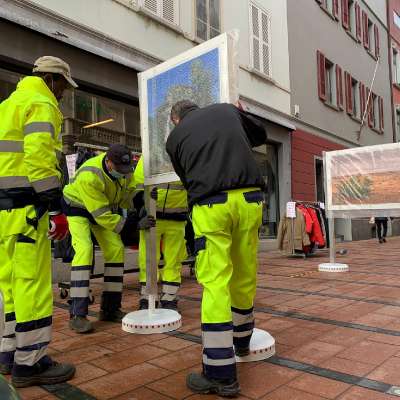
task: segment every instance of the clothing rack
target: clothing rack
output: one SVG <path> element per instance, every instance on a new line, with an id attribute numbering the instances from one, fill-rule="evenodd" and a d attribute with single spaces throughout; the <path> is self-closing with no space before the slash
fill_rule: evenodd
<path id="1" fill-rule="evenodd" d="M 291 253 L 287 255 L 290 257 L 299 257 L 303 258 L 317 256 L 321 254 L 326 252 L 327 250 L 328 234 L 327 236 L 325 228 L 325 248 L 321 249 L 313 249 L 313 251 L 309 253 L 302 252 L 296 251 L 295 246 L 295 239 L 294 241 L 295 233 L 294 221 L 296 217 L 294 218 L 290 218 L 291 222 L 291 232 L 293 240 L 292 239 L 292 244 Z M 298 205 L 310 206 L 316 208 L 322 208 L 321 206 L 322 202 L 302 201 L 293 200 L 289 203 L 295 203 L 295 207 Z"/>

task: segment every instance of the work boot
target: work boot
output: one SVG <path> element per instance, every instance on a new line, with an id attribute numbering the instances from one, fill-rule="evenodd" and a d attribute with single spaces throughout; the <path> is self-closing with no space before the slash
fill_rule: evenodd
<path id="1" fill-rule="evenodd" d="M 178 300 L 174 299 L 176 300 L 169 301 L 165 300 L 161 300 L 161 308 L 166 309 L 168 309 L 176 311 L 178 310 Z"/>
<path id="2" fill-rule="evenodd" d="M 70 328 L 78 333 L 87 333 L 92 331 L 93 329 L 92 323 L 86 317 L 82 316 L 72 316 L 69 322 L 69 326 Z"/>
<path id="3" fill-rule="evenodd" d="M 14 366 L 12 373 L 12 383 L 14 387 L 19 388 L 40 385 L 51 385 L 61 383 L 69 380 L 75 375 L 75 367 L 71 364 L 60 364 L 46 357 L 50 360 L 49 364 L 44 365 L 40 361 L 33 366 L 28 368 L 32 370 L 32 373 L 27 374 L 26 372 L 20 375 L 18 370 L 27 366 Z"/>
<path id="4" fill-rule="evenodd" d="M 122 311 L 119 309 L 111 311 L 101 310 L 99 314 L 99 320 L 101 321 L 120 322 L 121 322 L 124 317 L 126 314 Z"/>
<path id="5" fill-rule="evenodd" d="M 250 348 L 248 347 L 241 347 L 243 348 L 237 347 L 235 345 L 234 351 L 235 349 L 235 355 L 238 357 L 244 357 L 250 354 Z"/>
<path id="6" fill-rule="evenodd" d="M 202 394 L 216 394 L 223 397 L 236 397 L 240 392 L 240 388 L 239 384 L 237 380 L 226 381 L 222 381 L 210 379 L 202 374 L 198 373 L 190 373 L 187 377 L 186 381 L 187 387 L 195 393 Z"/>
<path id="7" fill-rule="evenodd" d="M 12 364 L 0 363 L 0 374 L 5 375 L 10 375 L 12 370 Z"/>

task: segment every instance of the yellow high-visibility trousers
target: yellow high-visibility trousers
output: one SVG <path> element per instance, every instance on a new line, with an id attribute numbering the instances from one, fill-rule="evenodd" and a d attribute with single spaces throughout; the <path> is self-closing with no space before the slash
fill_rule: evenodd
<path id="1" fill-rule="evenodd" d="M 1 259 L 0 272 L 0 289 L 4 298 L 5 318 L 5 330 L 2 337 L 0 347 L 0 362 L 4 364 L 15 365 L 17 369 L 17 374 L 31 371 L 30 367 L 40 361 L 47 354 L 47 347 L 51 339 L 52 325 L 52 312 L 53 300 L 51 278 L 51 244 L 47 236 L 49 225 L 49 218 L 47 212 L 38 220 L 34 206 L 25 206 L 27 207 L 8 211 L 0 211 L 0 255 Z"/>
<path id="2" fill-rule="evenodd" d="M 262 207 L 263 193 L 257 188 L 231 190 L 217 194 L 201 201 L 193 207 L 192 218 L 195 235 L 196 263 L 196 273 L 198 281 L 203 287 L 201 316 L 203 344 L 203 371 L 210 379 L 233 379 L 237 376 L 233 345 L 243 348 L 248 347 L 254 326 L 253 305 L 256 289 L 258 231 L 262 221 Z"/>
<path id="3" fill-rule="evenodd" d="M 93 233 L 103 253 L 104 261 L 104 288 L 101 303 L 101 309 L 107 311 L 115 311 L 121 307 L 124 265 L 124 246 L 119 234 L 104 228 L 99 225 L 92 224 L 88 218 L 77 216 L 68 216 L 69 229 L 71 234 L 72 244 L 75 254 L 71 264 L 71 303 L 70 314 L 76 316 L 84 316 L 88 315 L 89 295 L 90 273 L 92 268 L 93 258 L 93 243 L 91 237 L 91 232 Z"/>
<path id="4" fill-rule="evenodd" d="M 175 301 L 181 282 L 181 275 L 182 263 L 185 259 L 187 255 L 186 249 L 185 232 L 186 222 L 160 219 L 157 219 L 156 225 L 157 239 L 157 266 L 160 259 L 160 244 L 162 240 L 162 249 L 164 260 L 164 265 L 162 269 L 158 274 L 159 279 L 161 276 L 162 286 L 162 290 L 161 301 Z M 142 285 L 142 298 L 147 297 L 144 290 L 146 282 L 146 245 L 145 232 L 140 230 L 139 255 L 139 269 L 140 267 L 139 279 Z"/>

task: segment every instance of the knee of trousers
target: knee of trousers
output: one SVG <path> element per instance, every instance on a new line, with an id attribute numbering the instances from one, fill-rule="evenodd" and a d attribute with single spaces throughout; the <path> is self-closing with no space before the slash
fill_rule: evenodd
<path id="1" fill-rule="evenodd" d="M 85 265 L 92 265 L 93 261 L 93 245 L 90 241 L 90 243 L 79 244 L 79 245 L 74 246 L 75 254 L 72 261 L 72 266 Z"/>

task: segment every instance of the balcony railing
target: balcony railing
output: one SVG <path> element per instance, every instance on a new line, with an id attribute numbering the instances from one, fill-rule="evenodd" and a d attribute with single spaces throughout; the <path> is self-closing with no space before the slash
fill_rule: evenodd
<path id="1" fill-rule="evenodd" d="M 136 152 L 141 152 L 141 141 L 140 136 L 128 133 L 111 130 L 101 126 L 84 129 L 82 128 L 88 123 L 86 122 L 71 118 L 64 118 L 63 137 L 63 141 L 64 151 L 67 152 L 73 151 L 73 145 L 77 142 L 109 147 L 108 146 L 117 143 L 126 144 L 130 149 Z"/>

